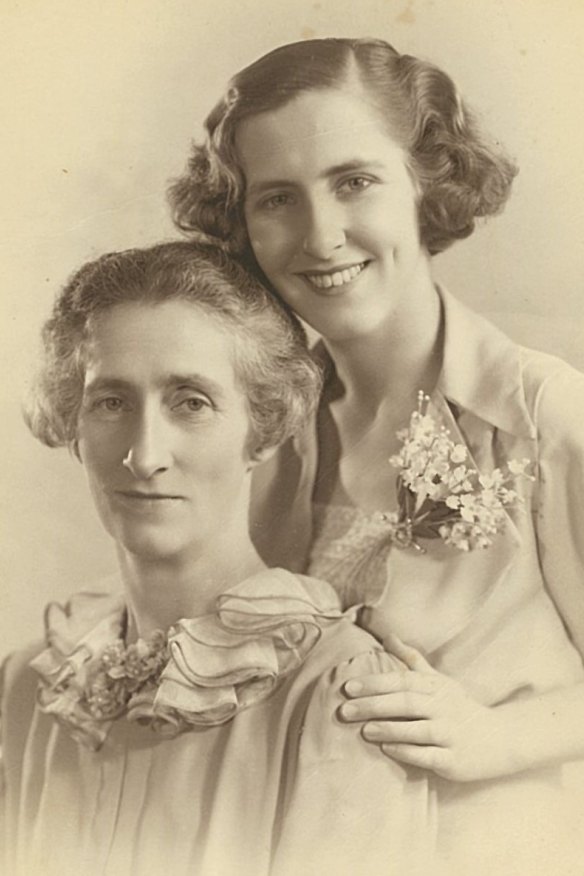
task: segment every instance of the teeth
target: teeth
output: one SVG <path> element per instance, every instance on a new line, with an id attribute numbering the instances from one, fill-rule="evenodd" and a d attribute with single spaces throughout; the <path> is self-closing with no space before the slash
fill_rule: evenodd
<path id="1" fill-rule="evenodd" d="M 325 289 L 341 286 L 349 282 L 359 275 L 365 266 L 365 262 L 357 265 L 354 265 L 341 271 L 337 271 L 329 274 L 305 274 L 311 283 L 318 288 Z"/>

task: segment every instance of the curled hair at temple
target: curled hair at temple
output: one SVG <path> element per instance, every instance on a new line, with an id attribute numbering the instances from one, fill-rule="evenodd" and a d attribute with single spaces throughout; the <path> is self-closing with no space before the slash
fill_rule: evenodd
<path id="1" fill-rule="evenodd" d="M 245 227 L 243 208 L 245 182 L 236 148 L 237 127 L 243 121 L 263 112 L 276 110 L 304 92 L 336 88 L 358 93 L 376 109 L 389 135 L 402 146 L 417 191 L 420 239 L 431 255 L 442 251 L 456 240 L 467 237 L 474 229 L 476 219 L 500 212 L 508 197 L 517 168 L 501 149 L 488 141 L 449 77 L 432 63 L 399 53 L 384 40 L 329 38 L 295 42 L 272 51 L 234 76 L 225 95 L 206 118 L 206 141 L 193 144 L 186 172 L 172 183 L 168 193 L 175 223 L 183 231 L 202 241 L 212 240 L 227 251 L 255 266 Z"/>
<path id="2" fill-rule="evenodd" d="M 173 300 L 188 302 L 213 318 L 232 340 L 236 377 L 246 397 L 254 451 L 278 445 L 301 429 L 316 406 L 321 385 L 321 372 L 308 352 L 305 334 L 298 320 L 253 277 L 224 253 L 211 247 L 198 247 L 186 240 L 145 248 L 109 253 L 85 265 L 73 275 L 56 300 L 52 314 L 43 327 L 42 336 L 44 358 L 29 402 L 24 413 L 26 422 L 34 436 L 48 446 L 71 446 L 76 440 L 78 418 L 83 396 L 87 349 L 95 322 L 103 313 L 120 304 L 135 303 L 155 306 Z"/>

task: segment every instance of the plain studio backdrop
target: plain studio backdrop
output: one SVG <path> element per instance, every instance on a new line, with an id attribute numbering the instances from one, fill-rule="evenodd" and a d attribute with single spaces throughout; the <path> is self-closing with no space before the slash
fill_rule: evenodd
<path id="1" fill-rule="evenodd" d="M 379 36 L 401 50 L 433 60 L 451 74 L 489 132 L 503 142 L 521 169 L 507 210 L 436 261 L 436 273 L 460 298 L 485 313 L 519 341 L 560 355 L 584 369 L 583 292 L 584 262 L 584 197 L 582 105 L 584 6 L 579 0 L 406 0 L 204 0 L 1 0 L 1 50 L 0 109 L 3 129 L 1 203 L 4 225 L 0 238 L 2 287 L 1 341 L 2 392 L 2 598 L 0 653 L 41 633 L 44 603 L 89 587 L 115 569 L 114 552 L 91 507 L 82 467 L 64 450 L 49 450 L 34 442 L 21 422 L 20 407 L 32 370 L 39 328 L 58 288 L 79 264 L 104 252 L 175 237 L 165 204 L 166 183 L 183 169 L 191 137 L 200 137 L 201 123 L 231 74 L 278 44 L 318 36 Z"/>

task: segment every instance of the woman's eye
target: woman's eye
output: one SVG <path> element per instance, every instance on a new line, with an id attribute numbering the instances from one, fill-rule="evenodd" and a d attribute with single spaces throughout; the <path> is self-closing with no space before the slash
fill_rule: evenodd
<path id="1" fill-rule="evenodd" d="M 356 176 L 348 179 L 341 183 L 340 188 L 345 191 L 353 193 L 362 191 L 368 188 L 373 184 L 373 180 L 370 178 L 362 176 Z"/>
<path id="2" fill-rule="evenodd" d="M 292 202 L 291 196 L 285 193 L 278 193 L 263 199 L 260 203 L 260 208 L 268 210 L 274 210 L 288 205 Z"/>
<path id="3" fill-rule="evenodd" d="M 186 398 L 177 403 L 175 407 L 180 410 L 186 411 L 189 413 L 197 413 L 205 409 L 210 407 L 210 403 L 205 398 L 198 396 L 192 396 L 187 398 Z"/>
<path id="4" fill-rule="evenodd" d="M 94 401 L 91 405 L 91 410 L 107 413 L 118 413 L 124 409 L 124 400 L 118 397 L 106 397 Z"/>

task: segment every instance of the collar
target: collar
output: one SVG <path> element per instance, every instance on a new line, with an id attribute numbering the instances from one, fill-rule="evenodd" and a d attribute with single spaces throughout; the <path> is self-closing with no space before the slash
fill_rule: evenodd
<path id="1" fill-rule="evenodd" d="M 214 614 L 180 620 L 166 633 L 159 631 L 126 647 L 123 637 L 126 611 L 123 595 L 81 593 L 63 607 L 51 602 L 45 615 L 47 646 L 30 664 L 40 677 L 37 701 L 40 710 L 60 722 L 75 740 L 97 751 L 103 745 L 114 721 L 121 717 L 146 725 L 166 736 L 174 736 L 192 728 L 225 724 L 239 711 L 265 699 L 284 677 L 300 666 L 319 639 L 324 628 L 342 617 L 338 596 L 328 583 L 277 568 L 257 573 L 218 597 Z"/>
<path id="2" fill-rule="evenodd" d="M 534 425 L 527 409 L 523 385 L 520 348 L 490 322 L 458 301 L 443 287 L 438 285 L 437 290 L 442 302 L 444 321 L 444 348 L 442 369 L 436 389 L 449 401 L 495 427 L 518 437 L 533 438 L 535 433 Z"/>

